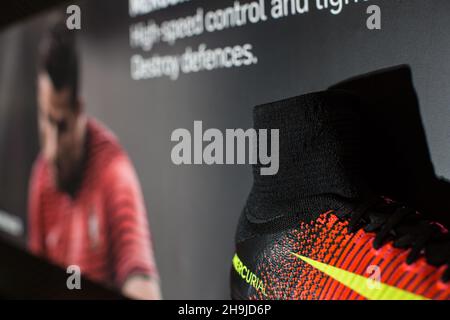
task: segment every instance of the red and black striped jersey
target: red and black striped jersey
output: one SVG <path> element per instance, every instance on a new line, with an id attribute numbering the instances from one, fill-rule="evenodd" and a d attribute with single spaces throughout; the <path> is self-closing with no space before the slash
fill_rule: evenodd
<path id="1" fill-rule="evenodd" d="M 82 274 L 96 281 L 120 288 L 128 277 L 135 274 L 156 277 L 157 271 L 153 256 L 149 225 L 140 185 L 130 160 L 112 133 L 97 122 L 89 118 L 87 128 L 88 137 L 86 162 L 78 191 L 74 197 L 61 191 L 56 187 L 49 164 L 39 155 L 33 168 L 29 189 L 29 246 L 33 253 L 42 256 L 63 267 L 74 265 L 79 266 Z"/>

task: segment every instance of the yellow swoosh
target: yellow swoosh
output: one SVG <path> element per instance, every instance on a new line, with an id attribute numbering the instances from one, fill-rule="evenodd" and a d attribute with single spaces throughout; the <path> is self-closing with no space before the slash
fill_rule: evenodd
<path id="1" fill-rule="evenodd" d="M 368 283 L 369 279 L 363 276 L 329 265 L 325 264 L 291 252 L 291 254 L 305 262 L 329 276 L 335 280 L 348 287 L 367 299 L 372 300 L 429 300 L 428 298 L 385 284 L 380 282 L 378 288 L 369 288 Z"/>

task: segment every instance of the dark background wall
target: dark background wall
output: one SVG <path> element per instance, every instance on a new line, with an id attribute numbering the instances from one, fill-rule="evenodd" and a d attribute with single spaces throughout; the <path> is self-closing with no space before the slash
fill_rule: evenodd
<path id="1" fill-rule="evenodd" d="M 196 46 L 204 41 L 211 48 L 248 42 L 252 43 L 259 63 L 248 67 L 183 75 L 175 82 L 167 78 L 134 82 L 130 77 L 129 59 L 134 51 L 129 47 L 128 30 L 130 23 L 127 1 L 82 1 L 82 29 L 80 33 L 82 60 L 82 87 L 88 113 L 103 121 L 116 133 L 129 153 L 137 169 L 144 193 L 154 240 L 156 256 L 161 275 L 163 292 L 166 298 L 228 298 L 228 273 L 233 250 L 233 238 L 237 220 L 251 185 L 251 174 L 249 166 L 174 166 L 170 158 L 171 147 L 170 134 L 177 128 L 192 128 L 194 120 L 202 120 L 206 128 L 248 128 L 252 126 L 251 112 L 254 105 L 325 88 L 348 77 L 385 67 L 401 64 L 410 64 L 420 104 L 420 109 L 433 164 L 438 176 L 450 179 L 450 132 L 449 85 L 450 73 L 449 0 L 368 1 L 345 7 L 341 14 L 334 16 L 328 12 L 312 10 L 309 14 L 290 17 L 178 41 L 175 46 L 160 44 L 152 52 L 162 54 L 181 53 L 186 46 Z M 37 41 L 42 31 L 45 16 L 41 15 L 3 30 L 0 36 L 0 207 L 25 219 L 27 184 L 30 167 L 38 149 L 35 117 L 36 113 L 34 61 Z M 203 6 L 205 10 L 224 7 L 234 1 L 204 1 L 198 0 L 156 12 L 142 19 L 151 18 L 158 22 L 195 13 L 197 6 Z M 379 4 L 382 10 L 382 31 L 369 31 L 366 27 L 366 9 L 369 4 Z"/>

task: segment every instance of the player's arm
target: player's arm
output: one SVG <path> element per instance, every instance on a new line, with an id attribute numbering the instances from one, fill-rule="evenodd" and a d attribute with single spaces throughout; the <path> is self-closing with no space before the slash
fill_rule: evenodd
<path id="1" fill-rule="evenodd" d="M 107 194 L 106 203 L 109 225 L 109 237 L 113 243 L 109 244 L 112 249 L 114 271 L 116 283 L 127 297 L 138 299 L 161 299 L 158 275 L 153 255 L 149 226 L 142 194 L 138 180 L 129 160 L 124 157 L 116 160 L 108 167 L 106 183 Z"/>
<path id="2" fill-rule="evenodd" d="M 129 276 L 122 287 L 122 292 L 124 295 L 133 299 L 150 300 L 158 300 L 162 299 L 159 282 L 156 278 L 142 276 L 142 275 Z"/>

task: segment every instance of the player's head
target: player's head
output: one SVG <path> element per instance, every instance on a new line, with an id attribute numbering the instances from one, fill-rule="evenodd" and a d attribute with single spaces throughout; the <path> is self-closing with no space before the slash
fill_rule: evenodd
<path id="1" fill-rule="evenodd" d="M 42 154 L 52 166 L 56 183 L 63 190 L 74 178 L 80 165 L 83 154 L 85 130 L 82 104 L 79 95 L 79 68 L 74 31 L 68 30 L 64 22 L 60 21 L 52 26 L 44 36 L 39 49 L 37 87 L 38 109 L 38 119 Z"/>

